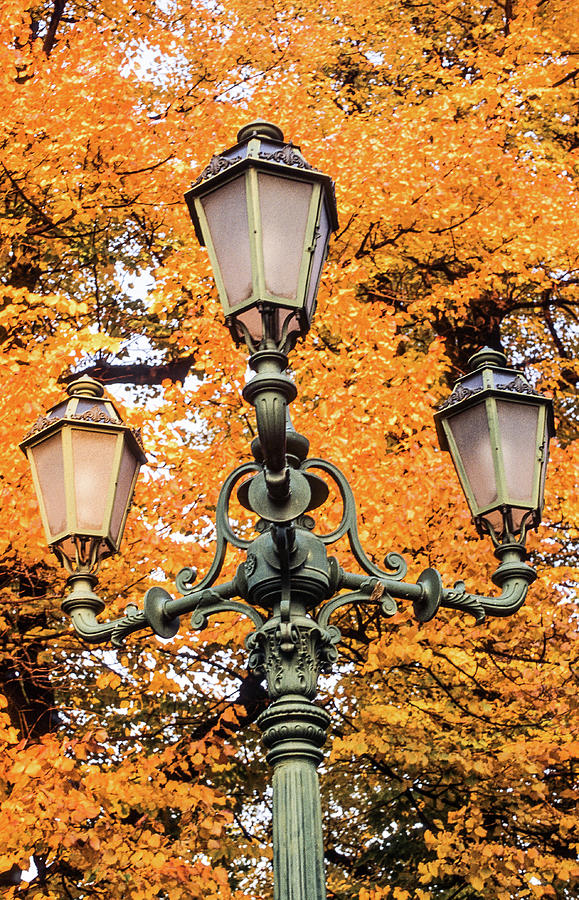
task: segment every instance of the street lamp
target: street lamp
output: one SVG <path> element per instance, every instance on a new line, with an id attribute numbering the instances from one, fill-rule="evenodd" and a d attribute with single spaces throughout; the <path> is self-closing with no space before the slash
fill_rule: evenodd
<path id="1" fill-rule="evenodd" d="M 480 623 L 486 615 L 507 616 L 519 610 L 537 573 L 525 561 L 525 534 L 540 522 L 548 440 L 554 431 L 551 402 L 536 393 L 520 372 L 507 368 L 504 355 L 486 348 L 471 359 L 472 371 L 461 379 L 435 417 L 442 447 L 450 451 L 479 532 L 490 536 L 500 563 L 492 578 L 501 591 L 495 598 L 467 592 L 464 582 L 444 589 L 439 571 L 428 567 L 413 584 L 404 581 L 407 567 L 399 553 L 388 553 L 383 570 L 368 559 L 358 537 L 354 496 L 345 476 L 330 461 L 308 457 L 309 441 L 291 427 L 286 410 L 297 390 L 285 372 L 289 348 L 309 329 L 330 232 L 338 226 L 332 182 L 309 166 L 297 147 L 285 142 L 279 128 L 258 121 L 240 130 L 236 146 L 213 158 L 186 197 L 200 241 L 208 246 L 227 323 L 236 342 L 246 342 L 255 374 L 242 393 L 255 409 L 259 436 L 252 442 L 253 461 L 239 465 L 224 481 L 216 508 L 216 553 L 208 574 L 195 586 L 196 573 L 187 567 L 177 575 L 178 598 L 156 586 L 146 592 L 142 611 L 132 604 L 121 619 L 101 623 L 96 618 L 105 606 L 94 591 L 99 561 L 117 550 L 143 452 L 137 435 L 128 430 L 96 384 L 84 378 L 69 387 L 69 397 L 38 422 L 21 445 L 31 461 L 49 543 L 69 570 L 70 592 L 62 604 L 82 639 L 120 646 L 128 634 L 147 628 L 164 639 L 177 634 L 181 615 L 192 614 L 192 627 L 204 628 L 210 616 L 231 610 L 249 617 L 256 628 L 246 640 L 250 670 L 266 679 L 270 703 L 258 720 L 273 770 L 274 876 L 275 900 L 322 900 L 326 897 L 318 771 L 329 720 L 327 712 L 313 703 L 319 673 L 331 671 L 341 633 L 330 621 L 337 609 L 350 604 L 378 604 L 386 618 L 396 614 L 398 601 L 411 602 L 417 620 L 427 622 L 443 607 L 469 613 Z M 343 508 L 340 524 L 328 534 L 316 534 L 309 512 L 321 506 L 328 496 L 328 480 L 338 488 Z M 250 541 L 238 535 L 229 516 L 229 503 L 236 486 L 239 503 L 259 516 L 259 535 Z M 325 549 L 346 535 L 360 573 L 347 572 Z M 230 582 L 218 583 L 228 543 L 246 554 Z"/>

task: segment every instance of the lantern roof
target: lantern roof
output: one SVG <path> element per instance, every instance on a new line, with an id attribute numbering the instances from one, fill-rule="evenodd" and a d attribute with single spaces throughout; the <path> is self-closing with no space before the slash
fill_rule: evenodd
<path id="1" fill-rule="evenodd" d="M 38 438 L 67 424 L 94 426 L 94 425 L 105 426 L 125 431 L 134 452 L 142 465 L 146 460 L 140 429 L 133 429 L 125 424 L 112 401 L 104 396 L 104 389 L 102 383 L 85 374 L 70 382 L 66 389 L 69 398 L 60 401 L 39 417 L 19 445 L 23 451 Z"/>
<path id="2" fill-rule="evenodd" d="M 530 402 L 544 404 L 548 410 L 548 432 L 550 437 L 555 433 L 552 401 L 536 390 L 527 379 L 522 371 L 509 367 L 504 353 L 486 346 L 468 359 L 469 372 L 457 380 L 449 397 L 441 403 L 434 417 L 441 449 L 449 450 L 446 434 L 442 426 L 442 420 L 459 408 L 465 408 L 484 399 L 488 396 L 499 396 L 507 400 L 510 393 L 513 399 Z"/>
<path id="3" fill-rule="evenodd" d="M 291 142 L 285 142 L 282 130 L 277 126 L 264 120 L 258 119 L 244 126 L 238 131 L 236 144 L 218 154 L 214 154 L 209 163 L 195 181 L 185 197 L 200 245 L 205 246 L 205 241 L 195 207 L 194 199 L 249 168 L 253 167 L 270 173 L 293 178 L 320 182 L 323 186 L 332 232 L 338 228 L 338 217 L 334 183 L 332 179 L 315 168 L 305 160 L 300 148 Z"/>

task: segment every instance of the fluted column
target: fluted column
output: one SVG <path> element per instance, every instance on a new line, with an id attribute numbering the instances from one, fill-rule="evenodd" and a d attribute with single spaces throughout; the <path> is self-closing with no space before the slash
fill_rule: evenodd
<path id="1" fill-rule="evenodd" d="M 264 745 L 268 748 L 267 759 L 273 767 L 273 838 L 274 860 L 274 900 L 326 900 L 325 874 L 320 795 L 317 768 L 323 756 L 321 749 L 325 741 L 329 718 L 326 712 L 301 695 L 286 695 L 273 703 L 260 717 L 258 723 L 263 732 Z"/>
<path id="2" fill-rule="evenodd" d="M 254 670 L 266 675 L 271 704 L 258 719 L 267 753 L 267 759 L 273 768 L 274 900 L 326 900 L 325 875 L 320 795 L 317 768 L 323 757 L 322 751 L 330 718 L 326 712 L 313 703 L 320 668 L 324 668 L 332 653 L 327 636 L 310 617 L 295 614 L 290 622 L 283 622 L 277 615 L 250 638 L 248 643 L 252 651 L 249 664 Z"/>

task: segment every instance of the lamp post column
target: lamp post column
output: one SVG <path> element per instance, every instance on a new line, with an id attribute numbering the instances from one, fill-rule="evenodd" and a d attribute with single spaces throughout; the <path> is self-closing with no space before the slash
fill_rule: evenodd
<path id="1" fill-rule="evenodd" d="M 322 748 L 330 718 L 325 711 L 313 703 L 319 666 L 320 629 L 308 616 L 295 617 L 284 635 L 284 624 L 273 618 L 255 636 L 259 649 L 259 669 L 266 673 L 269 692 L 273 702 L 258 720 L 267 750 L 267 760 L 273 767 L 273 834 L 274 900 L 326 900 L 325 873 L 320 794 L 317 768 L 323 757 Z"/>

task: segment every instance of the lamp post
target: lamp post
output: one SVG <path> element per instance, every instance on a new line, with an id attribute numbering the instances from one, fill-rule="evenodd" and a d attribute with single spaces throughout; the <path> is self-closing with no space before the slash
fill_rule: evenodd
<path id="1" fill-rule="evenodd" d="M 274 879 L 276 900 L 322 900 L 326 897 L 318 771 L 330 716 L 314 703 L 318 674 L 332 670 L 341 633 L 331 620 L 336 610 L 349 604 L 379 604 L 385 618 L 396 614 L 398 602 L 411 603 L 417 620 L 427 623 L 441 607 L 467 612 L 479 623 L 488 615 L 507 616 L 519 610 L 537 573 L 525 561 L 525 533 L 539 524 L 549 439 L 553 432 L 552 402 L 536 393 L 521 373 L 508 368 L 503 354 L 486 348 L 471 359 L 472 371 L 461 379 L 435 417 L 442 448 L 450 451 L 479 533 L 490 535 L 500 564 L 492 577 L 501 592 L 493 597 L 470 593 L 462 582 L 446 589 L 436 569 L 425 569 L 414 584 L 405 581 L 407 566 L 398 552 L 388 553 L 383 570 L 368 558 L 358 538 L 354 497 L 345 476 L 330 461 L 308 457 L 309 441 L 292 428 L 286 411 L 297 390 L 285 372 L 289 349 L 308 331 L 315 308 L 317 288 L 331 232 L 338 227 L 332 181 L 312 168 L 276 126 L 257 121 L 240 130 L 236 146 L 213 158 L 185 197 L 200 241 L 208 247 L 227 324 L 236 343 L 246 343 L 255 375 L 242 392 L 256 412 L 258 436 L 251 445 L 254 460 L 240 464 L 224 481 L 216 508 L 216 553 L 208 574 L 195 586 L 196 572 L 186 567 L 176 578 L 179 598 L 156 586 L 146 591 L 142 610 L 132 604 L 118 620 L 98 622 L 104 604 L 95 592 L 99 562 L 118 549 L 137 474 L 144 457 L 138 436 L 125 426 L 97 383 L 85 377 L 69 385 L 69 397 L 39 420 L 21 445 L 30 460 L 49 543 L 69 572 L 69 593 L 62 603 L 80 637 L 119 646 L 130 633 L 148 628 L 164 639 L 176 635 L 182 615 L 192 614 L 191 627 L 203 628 L 211 615 L 231 611 L 247 616 L 256 627 L 246 641 L 251 671 L 266 679 L 270 703 L 258 720 L 273 773 Z M 341 522 L 331 533 L 317 534 L 310 512 L 325 503 L 330 481 L 338 488 L 343 508 Z M 236 534 L 228 512 L 234 489 L 241 504 L 259 517 L 256 538 L 248 540 Z M 231 582 L 218 582 L 228 544 L 243 550 L 246 556 Z M 345 571 L 326 549 L 346 535 L 359 572 Z"/>

